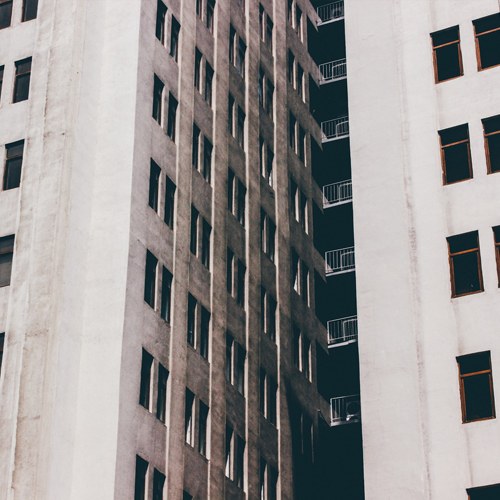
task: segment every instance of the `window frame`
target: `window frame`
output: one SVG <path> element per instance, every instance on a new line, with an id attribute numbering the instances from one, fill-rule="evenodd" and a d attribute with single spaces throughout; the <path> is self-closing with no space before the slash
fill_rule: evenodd
<path id="1" fill-rule="evenodd" d="M 22 172 L 22 168 L 24 160 L 24 151 L 25 141 L 22 140 L 11 143 L 5 145 L 5 157 L 3 179 L 3 191 L 14 189 L 20 187 Z M 20 160 L 19 171 L 19 179 L 17 179 L 17 175 L 12 176 L 12 169 L 11 165 L 17 160 L 21 159 Z M 22 147 L 20 153 L 13 153 L 9 154 L 9 149 L 19 148 L 17 147 Z"/>
<path id="2" fill-rule="evenodd" d="M 495 250 L 495 257 L 497 269 L 498 286 L 500 289 L 500 226 L 496 226 L 492 228 L 494 240 Z"/>
<path id="3" fill-rule="evenodd" d="M 491 161 L 489 138 L 494 136 L 499 135 L 498 139 L 500 140 L 500 115 L 496 115 L 481 120 L 483 127 L 483 131 L 485 147 L 485 151 L 487 167 L 487 173 L 491 174 L 500 172 L 500 158 L 499 161 L 499 165 L 498 170 L 492 170 Z M 493 121 L 497 119 L 499 123 L 498 130 L 486 133 L 486 129 L 485 122 Z"/>
<path id="4" fill-rule="evenodd" d="M 146 500 L 147 496 L 148 471 L 149 467 L 149 463 L 137 454 L 136 456 L 135 480 L 134 491 L 134 500 Z"/>
<path id="5" fill-rule="evenodd" d="M 167 226 L 172 230 L 174 229 L 175 211 L 175 202 L 176 186 L 174 182 L 167 176 L 165 176 L 166 180 L 165 191 L 165 200 L 164 221 Z"/>
<path id="6" fill-rule="evenodd" d="M 468 123 L 466 124 L 460 125 L 443 129 L 438 131 L 440 145 L 441 163 L 442 167 L 443 185 L 451 185 L 467 181 L 473 179 L 472 159 L 471 155 L 470 138 Z M 465 143 L 467 144 L 467 148 L 469 171 L 469 178 L 460 179 L 456 181 L 450 182 L 447 181 L 448 173 L 447 175 L 447 170 L 445 153 L 445 149 Z M 466 126 L 467 130 L 467 138 L 462 140 L 457 141 L 452 143 L 443 145 L 441 133 L 446 132 L 452 129 L 461 128 L 459 127 Z"/>
<path id="7" fill-rule="evenodd" d="M 162 268 L 162 283 L 161 306 L 161 317 L 169 324 L 171 320 L 172 300 L 172 288 L 173 276 L 171 272 L 164 266 Z"/>
<path id="8" fill-rule="evenodd" d="M 16 67 L 12 103 L 24 102 L 24 101 L 29 99 L 31 79 L 32 65 L 32 57 L 29 57 L 15 62 L 15 69 Z M 21 96 L 18 96 L 18 88 L 20 81 L 23 77 L 28 79 L 26 94 L 21 94 Z M 27 64 L 29 61 L 29 70 L 19 71 L 19 67 L 23 64 Z"/>
<path id="9" fill-rule="evenodd" d="M 172 93 L 169 93 L 168 119 L 167 120 L 167 135 L 174 143 L 176 142 L 177 122 L 177 118 L 178 102 L 176 98 L 174 97 Z"/>
<path id="10" fill-rule="evenodd" d="M 164 2 L 162 0 L 158 0 L 157 3 L 156 26 L 155 33 L 156 37 L 164 47 L 166 42 L 166 22 L 167 16 L 166 16 L 168 9 Z"/>
<path id="11" fill-rule="evenodd" d="M 191 346 L 194 350 L 196 343 L 197 316 L 198 304 L 196 298 L 192 294 L 188 293 L 187 321 L 187 344 Z"/>
<path id="12" fill-rule="evenodd" d="M 164 91 L 165 87 L 164 84 L 158 76 L 154 73 L 153 97 L 152 116 L 155 121 L 161 126 L 163 126 L 163 109 Z"/>
<path id="13" fill-rule="evenodd" d="M 149 412 L 152 413 L 153 387 L 152 381 L 153 379 L 153 371 L 154 357 L 142 347 L 141 369 L 139 397 L 139 404 Z"/>
<path id="14" fill-rule="evenodd" d="M 162 422 L 162 423 L 166 423 L 167 403 L 167 387 L 169 376 L 169 371 L 160 363 L 158 364 L 157 393 L 157 397 L 156 418 Z"/>
<path id="15" fill-rule="evenodd" d="M 171 19 L 170 42 L 170 49 L 169 53 L 176 63 L 178 63 L 179 57 L 180 34 L 181 26 L 177 20 L 172 14 Z"/>
<path id="16" fill-rule="evenodd" d="M 194 433 L 195 411 L 195 394 L 186 387 L 185 398 L 185 443 L 189 446 L 193 448 L 194 447 L 195 431 Z"/>
<path id="17" fill-rule="evenodd" d="M 10 13 L 8 17 L 8 24 L 2 27 L 0 27 L 0 31 L 1 29 L 5 29 L 11 26 L 12 22 L 12 16 L 13 4 L 13 0 L 0 0 L 0 9 L 5 5 L 10 6 Z"/>
<path id="18" fill-rule="evenodd" d="M 146 257 L 145 272 L 144 301 L 154 310 L 156 310 L 157 300 L 158 269 L 158 260 L 154 254 L 147 248 Z"/>
<path id="19" fill-rule="evenodd" d="M 462 54 L 461 49 L 460 30 L 458 25 L 434 32 L 430 34 L 433 51 L 433 64 L 434 70 L 435 84 L 437 84 L 459 78 L 464 75 Z M 437 55 L 436 51 L 441 48 L 449 46 L 454 44 L 457 44 L 458 55 L 460 74 L 456 76 L 442 80 L 438 80 L 438 72 Z M 434 40 L 433 35 L 441 33 L 455 28 L 457 29 L 458 37 L 456 41 L 449 42 L 439 45 L 434 45 Z"/>
<path id="20" fill-rule="evenodd" d="M 149 194 L 149 207 L 153 209 L 155 213 L 159 213 L 160 180 L 161 176 L 161 169 L 157 163 L 151 158 L 150 161 L 150 171 Z"/>
<path id="21" fill-rule="evenodd" d="M 490 30 L 478 34 L 476 28 L 476 22 L 477 22 L 489 17 L 499 16 L 500 19 L 500 13 L 495 13 L 494 15 L 488 16 L 472 21 L 474 33 L 477 64 L 477 68 L 478 72 L 500 66 L 500 63 L 490 66 L 483 68 L 482 66 L 482 62 L 480 50 L 479 37 L 498 31 L 500 31 L 500 27 Z"/>

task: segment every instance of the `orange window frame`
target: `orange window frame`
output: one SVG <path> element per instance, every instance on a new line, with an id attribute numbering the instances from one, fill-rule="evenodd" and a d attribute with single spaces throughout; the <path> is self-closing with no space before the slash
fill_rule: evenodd
<path id="1" fill-rule="evenodd" d="M 460 77 L 464 75 L 463 68 L 463 62 L 461 50 L 460 39 L 460 33 L 457 29 L 458 35 L 458 40 L 454 41 L 443 44 L 438 45 L 434 45 L 434 40 L 432 36 L 434 33 L 431 36 L 432 43 L 433 49 L 433 61 L 435 81 L 436 84 L 443 82 L 452 80 Z M 458 52 L 459 62 L 460 74 L 456 76 L 442 80 L 438 80 L 438 71 L 437 58 L 436 51 L 441 48 L 455 44 L 459 46 L 457 48 Z"/>
<path id="2" fill-rule="evenodd" d="M 448 239 L 448 248 L 450 268 L 451 276 L 452 294 L 452 298 L 479 293 L 484 291 L 484 287 L 482 273 L 479 244 L 479 240 L 477 246 L 478 247 L 473 248 L 463 251 L 451 253 L 450 250 L 450 243 Z M 453 259 L 458 256 L 471 253 L 475 252 L 477 256 L 477 260 L 479 283 L 479 290 L 474 291 L 466 293 L 456 294 L 455 281 L 455 272 Z"/>

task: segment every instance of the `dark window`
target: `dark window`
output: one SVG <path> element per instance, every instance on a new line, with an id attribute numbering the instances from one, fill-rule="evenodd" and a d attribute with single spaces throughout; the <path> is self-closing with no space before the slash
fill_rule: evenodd
<path id="1" fill-rule="evenodd" d="M 12 8 L 13 3 L 12 0 L 0 0 L 0 29 L 1 29 L 11 26 Z"/>
<path id="2" fill-rule="evenodd" d="M 300 284 L 299 282 L 300 260 L 296 251 L 292 249 L 292 282 L 294 290 L 298 293 L 299 293 Z"/>
<path id="3" fill-rule="evenodd" d="M 200 400 L 199 417 L 198 450 L 200 454 L 206 457 L 207 455 L 207 429 L 209 409 L 207 405 L 206 405 Z"/>
<path id="4" fill-rule="evenodd" d="M 259 104 L 264 107 L 264 90 L 265 74 L 261 67 L 259 73 L 259 85 L 258 89 L 259 99 Z"/>
<path id="5" fill-rule="evenodd" d="M 500 483 L 495 485 L 487 486 L 476 488 L 468 489 L 467 492 L 469 496 L 469 500 L 497 500 L 500 496 Z"/>
<path id="6" fill-rule="evenodd" d="M 160 167 L 151 159 L 150 164 L 150 171 L 149 194 L 149 206 L 156 212 L 158 212 L 159 184 L 159 182 L 161 171 Z"/>
<path id="7" fill-rule="evenodd" d="M 157 405 L 156 416 L 161 422 L 165 422 L 166 416 L 166 402 L 167 388 L 167 384 L 169 373 L 167 369 L 161 364 L 159 364 L 158 377 L 158 384 Z"/>
<path id="8" fill-rule="evenodd" d="M 274 103 L 273 105 L 274 97 L 274 87 L 271 82 L 269 78 L 267 78 L 266 81 L 266 92 L 265 109 L 267 114 L 273 118 L 273 111 Z"/>
<path id="9" fill-rule="evenodd" d="M 484 132 L 486 156 L 487 160 L 488 173 L 500 172 L 500 115 L 498 115 L 493 117 L 482 120 Z"/>
<path id="10" fill-rule="evenodd" d="M 261 209 L 261 249 L 273 262 L 275 257 L 275 239 L 276 227 L 274 223 L 266 213 Z"/>
<path id="11" fill-rule="evenodd" d="M 0 66 L 0 96 L 1 98 L 1 94 L 3 82 L 4 70 L 4 65 Z"/>
<path id="12" fill-rule="evenodd" d="M 146 500 L 146 479 L 148 467 L 148 462 L 147 462 L 137 455 L 136 460 L 135 489 L 134 500 Z"/>
<path id="13" fill-rule="evenodd" d="M 145 408 L 150 411 L 151 409 L 151 375 L 153 360 L 153 358 L 146 350 L 142 349 L 141 377 L 140 382 L 140 389 L 139 404 Z"/>
<path id="14" fill-rule="evenodd" d="M 244 148 L 244 141 L 245 119 L 245 114 L 242 109 L 238 106 L 238 112 L 237 133 L 237 137 L 238 145 L 242 148 Z"/>
<path id="15" fill-rule="evenodd" d="M 23 22 L 28 21 L 35 19 L 36 19 L 37 15 L 38 0 L 24 0 L 23 5 L 22 20 Z"/>
<path id="16" fill-rule="evenodd" d="M 483 286 L 481 266 L 478 236 L 478 231 L 463 234 L 447 238 L 449 251 L 450 271 L 451 275 L 452 297 L 456 297 L 473 293 L 483 291 Z"/>
<path id="17" fill-rule="evenodd" d="M 289 115 L 289 136 L 290 146 L 295 152 L 296 148 L 296 120 L 293 114 L 291 112 Z"/>
<path id="18" fill-rule="evenodd" d="M 464 423 L 491 418 L 495 418 L 495 412 L 490 351 L 457 357 L 459 369 L 461 402 L 462 404 L 462 417 Z"/>
<path id="19" fill-rule="evenodd" d="M 203 175 L 206 181 L 210 184 L 211 180 L 212 155 L 213 147 L 209 140 L 206 137 L 204 140 L 204 154 L 203 171 Z"/>
<path id="20" fill-rule="evenodd" d="M 500 65 L 500 15 L 499 13 L 477 20 L 473 22 L 476 40 L 476 49 L 478 65 L 478 71 L 499 65 Z"/>
<path id="21" fill-rule="evenodd" d="M 259 398 L 260 412 L 265 418 L 266 414 L 266 394 L 267 376 L 265 370 L 261 368 L 260 371 L 260 385 Z"/>
<path id="22" fill-rule="evenodd" d="M 238 305 L 243 306 L 244 308 L 245 302 L 245 284 L 246 268 L 242 262 L 238 260 L 237 284 L 237 294 L 236 298 Z"/>
<path id="23" fill-rule="evenodd" d="M 155 307 L 156 283 L 156 277 L 158 260 L 148 249 L 146 257 L 145 280 L 144 300 L 154 309 Z"/>
<path id="24" fill-rule="evenodd" d="M 210 225 L 203 219 L 202 232 L 202 247 L 201 258 L 203 265 L 210 269 L 210 245 L 211 233 L 212 229 Z"/>
<path id="25" fill-rule="evenodd" d="M 226 381 L 232 384 L 233 382 L 233 345 L 234 341 L 232 336 L 228 333 L 226 333 L 226 348 L 225 371 L 225 375 Z"/>
<path id="26" fill-rule="evenodd" d="M 241 345 L 237 344 L 236 355 L 237 359 L 235 369 L 236 367 L 236 388 L 240 394 L 245 395 L 245 367 L 246 351 Z"/>
<path id="27" fill-rule="evenodd" d="M 297 91 L 301 99 L 304 100 L 304 71 L 300 64 L 298 64 L 297 69 Z"/>
<path id="28" fill-rule="evenodd" d="M 185 491 L 183 491 L 183 500 L 193 500 L 193 498 L 190 494 Z"/>
<path id="29" fill-rule="evenodd" d="M 203 306 L 201 309 L 201 317 L 200 340 L 200 355 L 206 359 L 208 359 L 209 353 L 209 342 L 210 322 L 211 314 Z"/>
<path id="30" fill-rule="evenodd" d="M 308 305 L 309 303 L 309 272 L 308 268 L 305 263 L 302 262 L 301 271 L 301 293 L 303 301 Z"/>
<path id="31" fill-rule="evenodd" d="M 267 500 L 277 500 L 277 491 L 278 473 L 276 469 L 275 469 L 271 466 L 269 466 L 268 475 L 268 496 Z"/>
<path id="32" fill-rule="evenodd" d="M 5 146 L 6 152 L 5 170 L 4 173 L 3 189 L 7 190 L 19 187 L 20 184 L 22 167 L 23 157 L 24 141 L 17 141 L 19 142 L 12 143 Z"/>
<path id="33" fill-rule="evenodd" d="M 229 49 L 229 60 L 232 65 L 235 65 L 235 44 L 236 34 L 235 30 L 231 24 L 230 28 Z"/>
<path id="34" fill-rule="evenodd" d="M 472 178 L 472 167 L 469 138 L 468 125 L 463 125 L 439 131 L 441 147 L 441 154 L 443 173 L 444 184 L 450 184 Z"/>
<path id="35" fill-rule="evenodd" d="M 174 225 L 175 198 L 176 186 L 169 178 L 167 175 L 166 177 L 165 205 L 164 221 L 170 229 L 173 229 Z"/>
<path id="36" fill-rule="evenodd" d="M 311 462 L 313 458 L 313 426 L 310 418 L 303 414 L 302 419 L 302 451 L 304 456 Z"/>
<path id="37" fill-rule="evenodd" d="M 265 176 L 268 183 L 271 188 L 273 185 L 273 172 L 274 154 L 270 148 L 268 146 L 267 150 L 266 167 Z"/>
<path id="38" fill-rule="evenodd" d="M 265 42 L 270 51 L 272 51 L 273 39 L 273 23 L 270 17 L 268 15 L 267 17 Z"/>
<path id="39" fill-rule="evenodd" d="M 199 213 L 196 208 L 195 209 L 193 205 L 191 208 L 191 219 L 190 242 L 190 252 L 197 256 L 197 250 L 198 244 L 197 245 L 198 238 L 197 240 L 198 232 L 198 221 Z"/>
<path id="40" fill-rule="evenodd" d="M 228 130 L 231 135 L 234 136 L 234 110 L 235 104 L 233 96 L 229 93 L 228 104 Z"/>
<path id="41" fill-rule="evenodd" d="M 461 53 L 459 27 L 457 26 L 437 32 L 431 34 L 433 49 L 434 66 L 435 82 L 437 83 L 461 76 L 463 75 L 462 57 Z"/>
<path id="42" fill-rule="evenodd" d="M 169 323 L 170 321 L 171 313 L 172 281 L 173 277 L 169 270 L 163 267 L 162 274 L 162 286 L 161 309 L 161 317 Z"/>
<path id="43" fill-rule="evenodd" d="M 206 25 L 210 32 L 213 33 L 214 29 L 214 16 L 215 4 L 215 0 L 207 0 L 206 15 Z"/>
<path id="44" fill-rule="evenodd" d="M 263 7 L 262 4 L 259 4 L 259 35 L 263 41 L 265 38 L 265 31 L 264 27 L 265 17 L 265 12 Z"/>
<path id="45" fill-rule="evenodd" d="M 240 38 L 239 37 L 238 51 L 238 55 L 237 66 L 238 72 L 243 78 L 245 75 L 245 62 L 246 46 L 242 39 Z"/>
<path id="46" fill-rule="evenodd" d="M 201 91 L 201 71 L 202 55 L 200 51 L 196 48 L 195 51 L 195 58 L 194 79 L 194 84 L 195 88 L 199 91 Z"/>
<path id="47" fill-rule="evenodd" d="M 213 80 L 214 72 L 211 66 L 210 66 L 207 61 L 206 65 L 205 80 L 205 99 L 207 103 L 211 106 L 212 106 L 213 85 Z"/>
<path id="48" fill-rule="evenodd" d="M 193 418 L 194 408 L 194 394 L 190 390 L 186 388 L 185 407 L 185 440 L 189 445 L 193 446 L 194 440 Z"/>
<path id="49" fill-rule="evenodd" d="M 245 216 L 246 194 L 246 188 L 241 181 L 238 180 L 238 187 L 237 214 L 237 218 L 240 224 L 245 225 Z"/>
<path id="50" fill-rule="evenodd" d="M 227 249 L 227 291 L 229 295 L 233 295 L 233 276 L 234 258 L 234 254 L 232 250 L 228 248 Z"/>
<path id="51" fill-rule="evenodd" d="M 495 249 L 495 253 L 497 266 L 498 284 L 499 288 L 500 286 L 500 226 L 498 226 L 493 228 L 494 235 Z"/>
<path id="52" fill-rule="evenodd" d="M 159 41 L 165 46 L 165 38 L 166 18 L 167 8 L 164 3 L 160 0 L 158 0 L 157 6 L 156 25 L 156 36 Z"/>
<path id="53" fill-rule="evenodd" d="M 275 300 L 270 296 L 268 298 L 268 333 L 272 341 L 276 341 L 276 316 L 277 304 Z"/>
<path id="54" fill-rule="evenodd" d="M 201 19 L 202 11 L 201 7 L 202 3 L 202 0 L 196 0 L 196 13 Z"/>
<path id="55" fill-rule="evenodd" d="M 152 116 L 161 126 L 162 122 L 162 109 L 163 93 L 164 85 L 158 77 L 154 74 L 154 79 L 153 102 L 153 107 Z"/>
<path id="56" fill-rule="evenodd" d="M 156 469 L 154 469 L 153 482 L 153 499 L 151 500 L 163 500 L 163 494 L 165 479 L 165 475 L 161 473 Z"/>
<path id="57" fill-rule="evenodd" d="M 267 417 L 270 422 L 275 426 L 277 425 L 277 385 L 275 381 L 272 377 L 267 377 L 267 391 L 268 395 L 267 406 Z"/>
<path id="58" fill-rule="evenodd" d="M 293 4 L 293 0 L 288 0 L 287 3 L 287 19 L 290 23 L 292 20 Z"/>
<path id="59" fill-rule="evenodd" d="M 171 22 L 171 31 L 170 50 L 170 54 L 176 62 L 178 61 L 179 41 L 180 25 L 176 19 L 172 15 Z"/>
<path id="60" fill-rule="evenodd" d="M 232 213 L 234 213 L 234 209 L 235 189 L 235 177 L 234 172 L 230 169 L 228 169 L 228 179 L 227 192 L 228 210 Z"/>
<path id="61" fill-rule="evenodd" d="M 235 461 L 235 476 L 236 485 L 243 490 L 244 486 L 244 458 L 245 448 L 246 442 L 239 436 L 237 436 L 236 452 Z"/>
<path id="62" fill-rule="evenodd" d="M 3 357 L 4 345 L 5 337 L 5 333 L 0 333 L 0 375 L 1 373 L 2 363 Z"/>
<path id="63" fill-rule="evenodd" d="M 300 329 L 297 326 L 293 325 L 292 338 L 292 346 L 293 362 L 295 367 L 301 370 L 302 354 L 301 355 L 302 347 L 302 337 Z"/>
<path id="64" fill-rule="evenodd" d="M 170 93 L 169 95 L 169 104 L 168 117 L 167 130 L 167 134 L 175 143 L 176 137 L 176 122 L 178 102 Z"/>
<path id="65" fill-rule="evenodd" d="M 294 87 L 294 72 L 295 58 L 292 52 L 289 49 L 288 54 L 288 80 Z"/>
<path id="66" fill-rule="evenodd" d="M 225 449 L 225 476 L 232 480 L 234 476 L 233 469 L 233 455 L 234 439 L 233 441 L 234 434 L 233 429 L 226 424 Z"/>
<path id="67" fill-rule="evenodd" d="M 267 292 L 265 288 L 261 286 L 261 298 L 260 311 L 261 327 L 261 331 L 266 333 L 267 331 Z"/>
<path id="68" fill-rule="evenodd" d="M 302 336 L 303 340 L 302 353 L 302 370 L 307 379 L 311 381 L 311 344 L 309 339 L 305 336 L 306 335 Z"/>
<path id="69" fill-rule="evenodd" d="M 268 238 L 269 236 L 268 245 L 268 251 L 267 253 L 272 262 L 275 258 L 275 239 L 276 227 L 274 223 L 271 219 L 269 219 L 269 223 Z"/>
<path id="70" fill-rule="evenodd" d="M 300 160 L 304 162 L 305 160 L 305 147 L 306 137 L 304 129 L 300 126 L 299 127 L 299 134 L 298 149 L 298 153 Z"/>
<path id="71" fill-rule="evenodd" d="M 296 32 L 300 39 L 302 39 L 302 12 L 299 6 L 297 4 L 296 6 L 296 7 L 295 28 Z"/>
<path id="72" fill-rule="evenodd" d="M 195 341 L 196 316 L 197 302 L 195 298 L 190 294 L 188 296 L 188 303 L 187 326 L 187 343 L 194 347 Z"/>
<path id="73" fill-rule="evenodd" d="M 21 61 L 15 63 L 16 68 L 16 72 L 14 90 L 13 102 L 15 103 L 23 101 L 28 99 L 29 95 L 30 80 L 32 59 L 28 58 Z"/>
<path id="74" fill-rule="evenodd" d="M 13 258 L 14 242 L 14 235 L 6 236 L 7 237 L 0 238 L 0 287 L 9 286 L 11 281 L 12 262 Z"/>
<path id="75" fill-rule="evenodd" d="M 195 169 L 199 169 L 199 150 L 200 134 L 200 130 L 195 123 L 194 125 L 193 123 L 193 127 L 192 150 L 192 164 Z"/>

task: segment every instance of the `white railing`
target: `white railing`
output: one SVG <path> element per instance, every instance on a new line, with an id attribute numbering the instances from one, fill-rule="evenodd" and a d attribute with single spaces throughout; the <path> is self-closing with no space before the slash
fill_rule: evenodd
<path id="1" fill-rule="evenodd" d="M 327 321 L 328 341 L 328 345 L 338 344 L 356 340 L 358 336 L 358 330 L 357 315 L 348 317 Z"/>
<path id="2" fill-rule="evenodd" d="M 331 398 L 330 402 L 331 408 L 331 425 L 333 426 L 337 425 L 357 422 L 361 422 L 361 414 L 360 399 L 359 395 L 353 395 L 347 396 Z"/>
<path id="3" fill-rule="evenodd" d="M 355 269 L 355 256 L 354 247 L 349 247 L 347 248 L 339 249 L 326 252 L 325 256 L 326 272 L 326 276 L 352 271 Z"/>
<path id="4" fill-rule="evenodd" d="M 319 80 L 320 84 L 324 84 L 336 80 L 341 79 L 346 77 L 346 59 L 340 59 L 342 60 L 333 61 L 325 63 L 319 65 Z"/>
<path id="5" fill-rule="evenodd" d="M 349 120 L 347 116 L 335 119 L 324 122 L 321 123 L 322 135 L 322 142 L 326 142 L 348 136 L 349 134 Z"/>
<path id="6" fill-rule="evenodd" d="M 351 201 L 353 197 L 352 192 L 352 181 L 350 180 L 340 182 L 323 186 L 323 208 L 326 208 Z"/>
<path id="7" fill-rule="evenodd" d="M 332 3 L 318 7 L 317 10 L 317 24 L 318 26 L 329 22 L 341 19 L 344 17 L 344 1 L 342 0 L 340 1 L 332 2 Z"/>

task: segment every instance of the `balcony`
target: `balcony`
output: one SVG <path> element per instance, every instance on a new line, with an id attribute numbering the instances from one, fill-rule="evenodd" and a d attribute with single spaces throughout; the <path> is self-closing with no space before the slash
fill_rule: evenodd
<path id="1" fill-rule="evenodd" d="M 354 247 L 344 248 L 325 252 L 326 276 L 330 276 L 350 272 L 355 270 L 355 256 Z"/>
<path id="2" fill-rule="evenodd" d="M 323 122 L 321 123 L 322 137 L 322 143 L 340 139 L 345 138 L 349 136 L 349 120 L 347 116 Z"/>
<path id="3" fill-rule="evenodd" d="M 331 426 L 335 426 L 345 424 L 361 422 L 361 414 L 360 399 L 359 395 L 352 395 L 350 396 L 346 396 L 334 398 L 331 398 L 330 402 L 331 410 Z"/>
<path id="4" fill-rule="evenodd" d="M 318 7 L 317 10 L 317 25 L 319 26 L 336 21 L 338 21 L 344 18 L 344 1 L 342 0 L 340 1 L 332 2 L 332 3 Z"/>
<path id="5" fill-rule="evenodd" d="M 340 60 L 324 63 L 319 65 L 319 84 L 326 84 L 331 82 L 345 79 L 347 77 L 346 68 L 346 59 L 340 59 Z"/>
<path id="6" fill-rule="evenodd" d="M 343 204 L 351 202 L 353 197 L 352 192 L 352 180 L 348 180 L 340 182 L 323 186 L 323 207 L 324 209 Z"/>
<path id="7" fill-rule="evenodd" d="M 358 335 L 358 328 L 357 315 L 333 320 L 327 322 L 328 342 L 329 347 L 335 347 L 352 343 L 357 341 Z"/>

